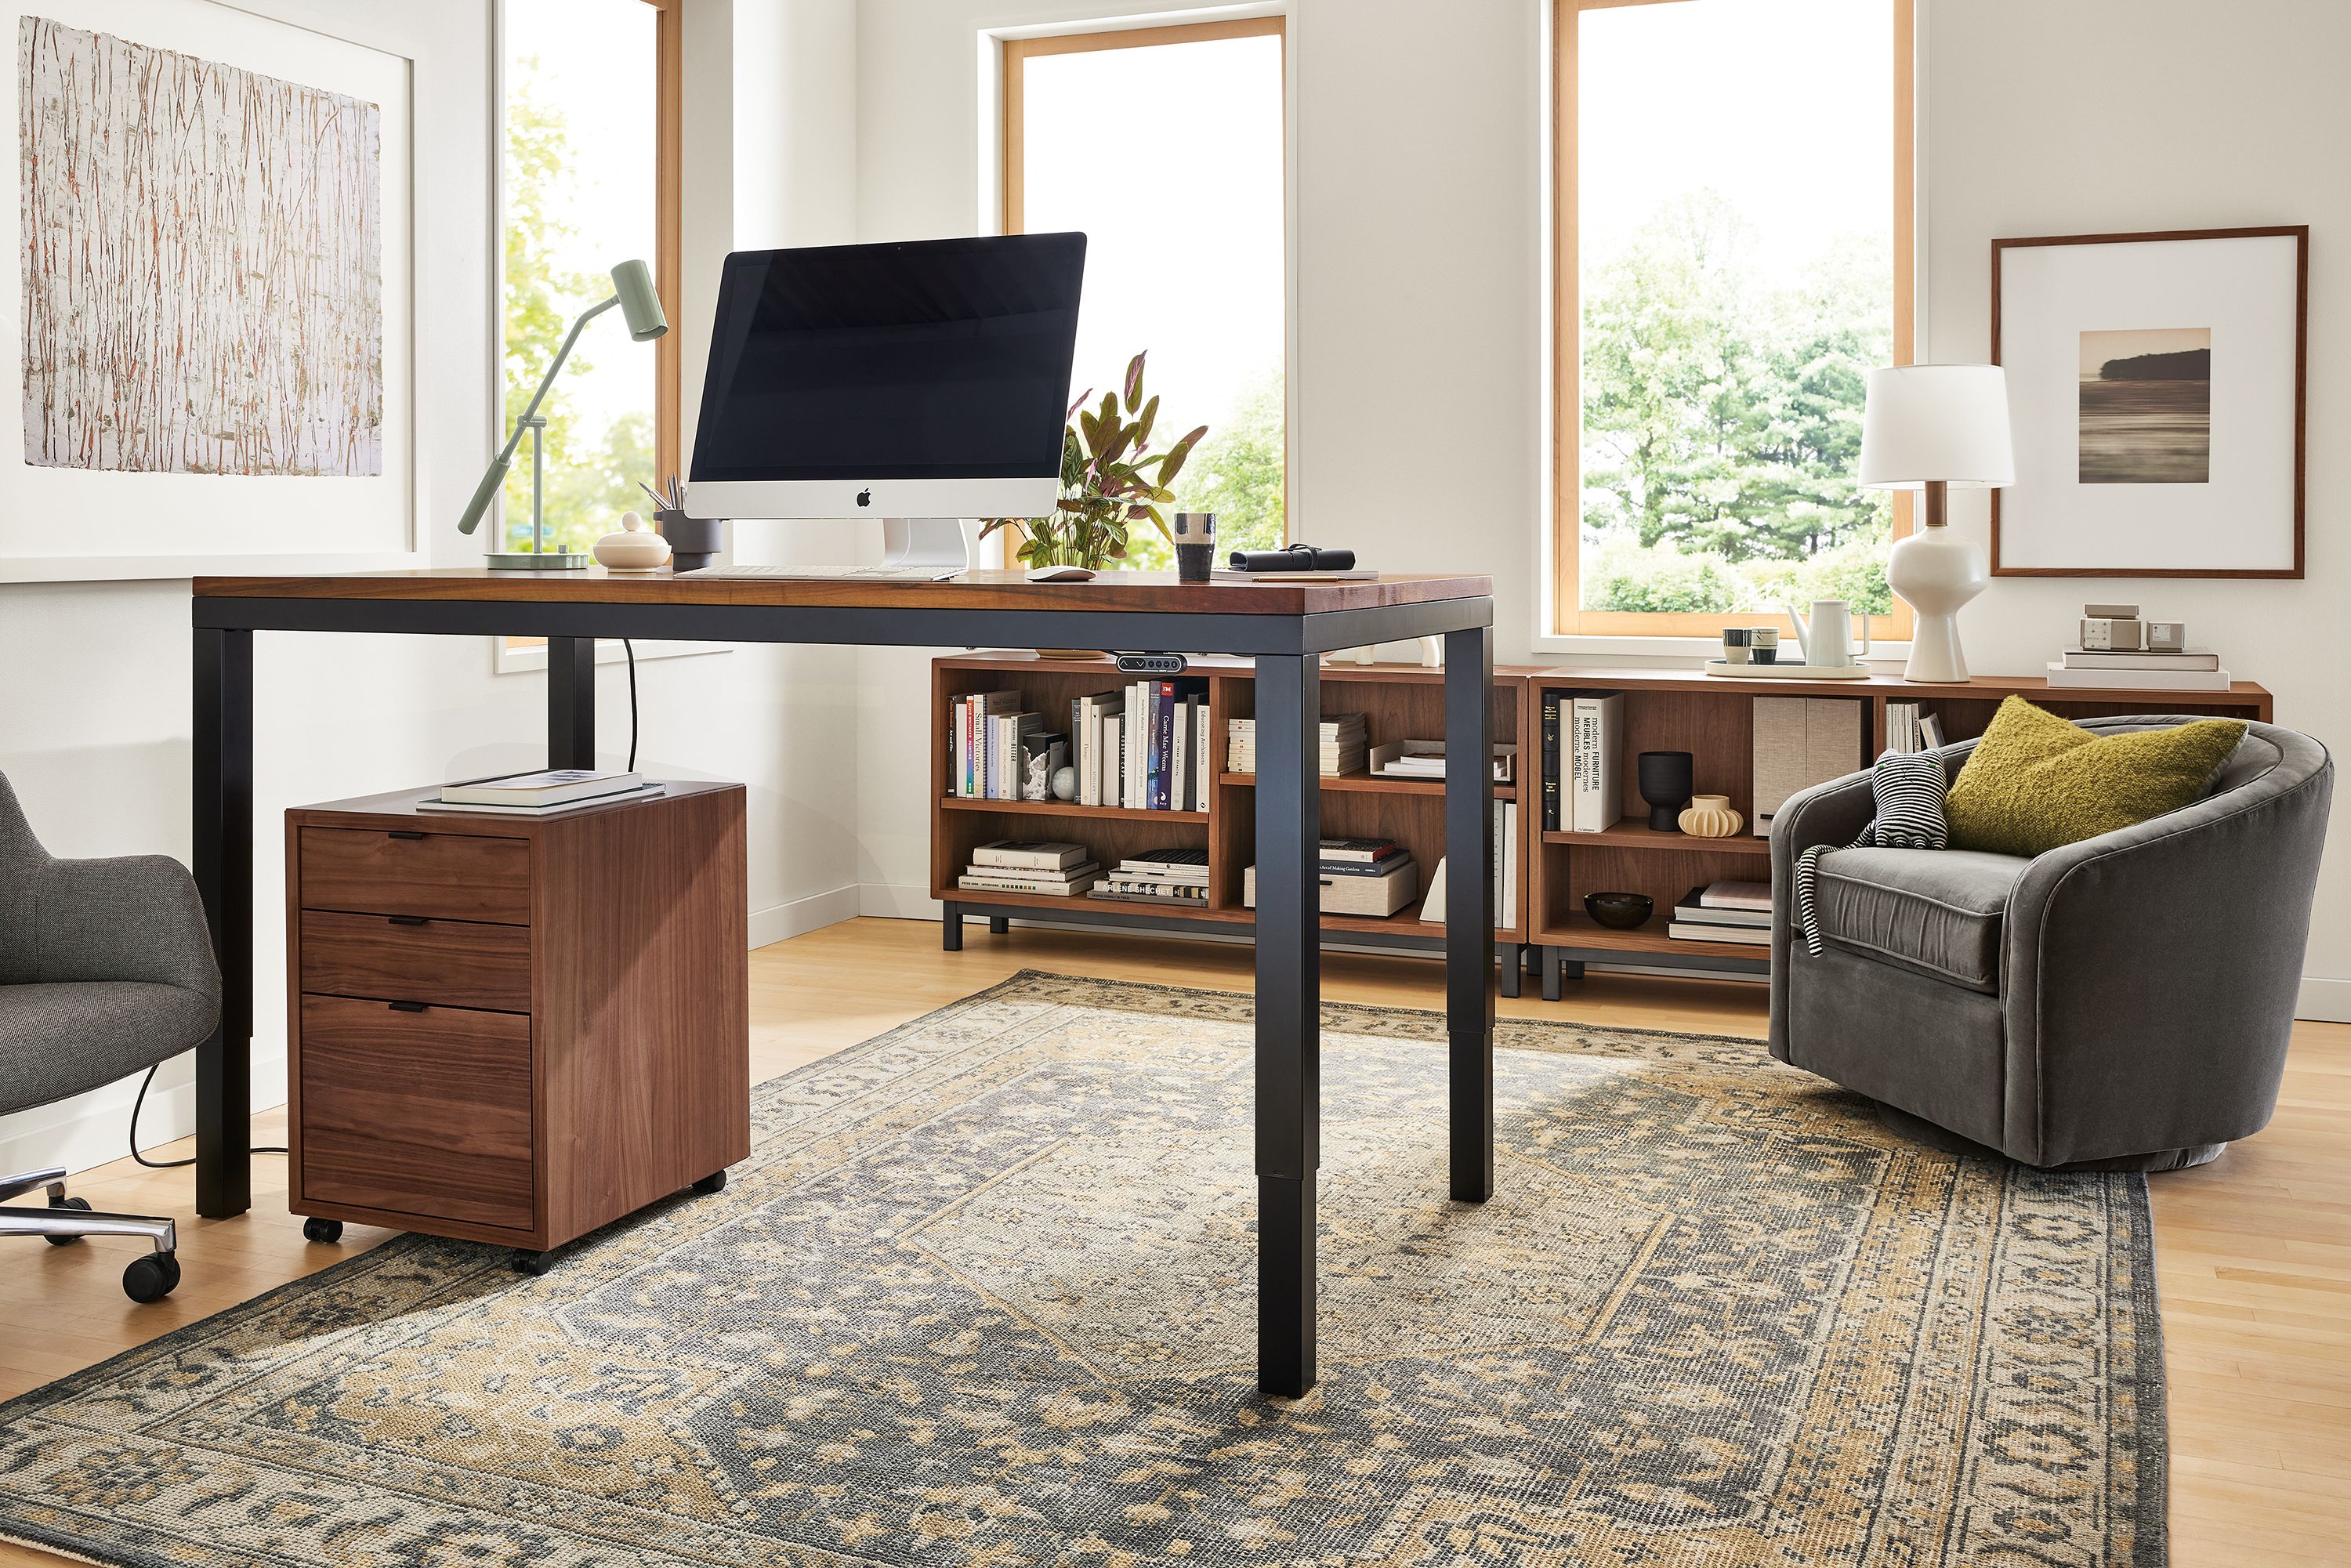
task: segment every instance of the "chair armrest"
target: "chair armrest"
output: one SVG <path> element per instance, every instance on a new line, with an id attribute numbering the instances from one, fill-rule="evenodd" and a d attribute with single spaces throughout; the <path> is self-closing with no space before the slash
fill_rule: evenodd
<path id="1" fill-rule="evenodd" d="M 2011 1151 L 2043 1166 L 2232 1140 L 2261 1130 L 2273 1107 L 2297 998 L 2332 787 L 2332 761 L 2315 741 L 2297 736 L 2281 764 L 2252 781 L 2176 811 L 2038 856 L 2011 893 L 2006 918 L 2001 990 L 2008 1052 L 2004 1111 Z"/>
<path id="2" fill-rule="evenodd" d="M 1864 770 L 1808 788 L 1787 799 L 1773 819 L 1770 838 L 1771 878 L 1772 888 L 1770 1045 L 1772 1055 L 1787 1061 L 1789 1001 L 1787 988 L 1791 962 L 1804 950 L 1794 922 L 1794 865 L 1804 851 L 1815 845 L 1840 847 L 1850 844 L 1875 813 L 1872 773 Z"/>
<path id="3" fill-rule="evenodd" d="M 33 869 L 28 878 L 31 978 L 41 982 L 135 981 L 180 987 L 218 1000 L 221 981 L 199 893 L 187 869 L 167 856 L 142 855 L 88 860 L 53 859 Z"/>

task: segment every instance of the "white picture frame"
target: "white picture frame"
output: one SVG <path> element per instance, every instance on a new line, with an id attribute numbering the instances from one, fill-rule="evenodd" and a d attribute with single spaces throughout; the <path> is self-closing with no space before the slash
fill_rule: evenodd
<path id="1" fill-rule="evenodd" d="M 2303 576 L 2306 374 L 2307 226 L 1996 239 L 1992 257 L 1992 360 L 2005 368 L 2017 468 L 2014 486 L 1993 492 L 1991 555 L 1992 575 L 2206 578 Z"/>
<path id="2" fill-rule="evenodd" d="M 414 58 L 364 25 L 320 26 L 328 13 L 306 10 L 299 23 L 214 0 L 29 0 L 23 15 L 365 101 L 380 110 L 377 168 L 381 365 L 381 464 L 371 475 L 320 475 L 120 471 L 26 462 L 24 400 L 10 397 L 0 438 L 0 581 L 73 581 L 413 568 L 427 564 L 418 536 L 414 296 Z M 22 363 L 26 350 L 24 203 L 0 201 L 0 234 L 16 248 L 19 270 L 0 291 L 0 326 Z M 0 148 L 20 198 L 26 175 L 21 128 L 28 77 L 12 36 L 12 110 L 0 122 Z"/>

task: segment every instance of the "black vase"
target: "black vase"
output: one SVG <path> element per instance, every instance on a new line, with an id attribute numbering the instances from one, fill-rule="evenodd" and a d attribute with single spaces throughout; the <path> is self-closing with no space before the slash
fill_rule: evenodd
<path id="1" fill-rule="evenodd" d="M 1694 772 L 1692 753 L 1679 751 L 1658 751 L 1640 753 L 1637 759 L 1638 790 L 1650 809 L 1649 826 L 1655 831 L 1678 831 L 1677 816 L 1692 799 Z"/>

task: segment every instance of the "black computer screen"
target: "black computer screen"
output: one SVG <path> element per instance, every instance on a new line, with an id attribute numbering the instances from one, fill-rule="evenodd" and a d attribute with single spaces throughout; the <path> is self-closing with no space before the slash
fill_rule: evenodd
<path id="1" fill-rule="evenodd" d="M 1073 233 L 733 253 L 723 269 L 690 479 L 713 482 L 1033 477 L 1058 475 L 1086 246 L 1085 235 Z"/>

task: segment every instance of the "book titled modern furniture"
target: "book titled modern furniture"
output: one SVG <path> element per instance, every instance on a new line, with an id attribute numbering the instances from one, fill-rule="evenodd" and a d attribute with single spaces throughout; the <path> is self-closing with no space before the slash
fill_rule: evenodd
<path id="1" fill-rule="evenodd" d="M 1200 934 L 1248 932 L 1257 917 L 1244 897 L 1248 870 L 1255 862 L 1258 773 L 1231 767 L 1229 720 L 1257 716 L 1256 671 L 1246 660 L 1193 658 L 1186 673 L 1207 680 L 1210 785 L 1204 810 L 1185 811 L 967 797 L 952 792 L 949 705 L 968 693 L 1019 692 L 1023 708 L 1048 716 L 1047 728 L 1064 731 L 1074 698 L 1120 689 L 1130 681 L 1108 660 L 1041 659 L 1028 653 L 978 653 L 935 659 L 929 714 L 935 740 L 931 846 L 932 893 L 942 903 L 943 945 L 956 951 L 967 919 L 985 917 L 999 935 L 1015 916 Z M 1209 858 L 1207 897 L 1194 904 L 1154 906 L 1110 897 L 981 893 L 957 885 L 975 846 L 1005 838 L 1082 842 L 1106 868 L 1126 856 L 1176 847 L 1205 848 Z M 1425 881 L 1447 853 L 1446 779 L 1383 777 L 1363 770 L 1319 779 L 1322 836 L 1392 840 L 1410 854 Z M 1446 675 L 1436 668 L 1329 664 L 1319 671 L 1321 717 L 1360 713 L 1374 743 L 1442 731 L 1445 724 Z M 1321 915 L 1324 942 L 1436 952 L 1445 949 L 1446 925 L 1425 919 L 1418 896 L 1393 916 Z M 1501 873 L 1519 883 L 1508 902 L 1519 918 L 1496 929 L 1500 991 L 1517 995 L 1525 942 L 1526 817 L 1520 806 L 1519 851 Z M 1524 731 L 1531 669 L 1497 669 L 1492 677 L 1489 725 L 1494 745 L 1515 745 Z M 1517 804 L 1523 795 L 1516 779 L 1491 786 L 1494 800 Z"/>
<path id="2" fill-rule="evenodd" d="M 1916 1121 L 2032 1166 L 2160 1171 L 2202 1163 L 2267 1124 L 2276 1101 L 2293 1024 L 2331 794 L 2332 760 L 2318 742 L 2289 729 L 2254 722 L 2202 800 L 2180 810 L 2028 858 L 1966 851 L 1837 849 L 1819 860 L 1821 957 L 1811 956 L 1785 897 L 1775 900 L 1770 1048 L 1774 1056 L 1853 1089 Z M 1775 880 L 1784 883 L 1807 847 L 1849 845 L 1873 812 L 1871 776 L 1860 773 L 1801 792 L 1780 811 L 1770 848 Z M 2187 715 L 2084 717 L 2085 728 L 2107 733 L 2171 727 Z M 1970 739 L 1940 751 L 1946 779 L 1955 778 L 1975 744 Z"/>
<path id="3" fill-rule="evenodd" d="M 1752 824 L 1774 785 L 1756 773 L 1756 701 L 1843 706 L 1848 723 L 1819 725 L 1822 750 L 1811 775 L 1817 780 L 1860 768 L 1889 745 L 1888 702 L 1917 704 L 1938 717 L 1947 743 L 1980 737 L 2004 696 L 2014 694 L 2070 719 L 2152 711 L 2270 721 L 2272 695 L 2257 684 L 2236 681 L 2226 692 L 2054 690 L 2040 677 L 1984 675 L 1965 683 L 1932 684 L 1881 675 L 1792 694 L 1786 682 L 1713 678 L 1692 671 L 1559 669 L 1533 681 L 1530 710 L 1540 714 L 1544 691 L 1610 692 L 1623 696 L 1622 796 L 1631 807 L 1614 825 L 1598 831 L 1536 831 L 1532 839 L 1527 941 L 1541 948 L 1543 997 L 1558 1000 L 1562 980 L 1581 977 L 1584 962 L 1635 963 L 1766 978 L 1771 967 L 1767 949 L 1675 937 L 1664 920 L 1623 932 L 1601 926 L 1583 910 L 1583 895 L 1601 891 L 1644 893 L 1667 909 L 1691 888 L 1723 880 L 1763 881 L 1773 864 L 1771 841 L 1747 832 L 1713 840 L 1651 829 L 1635 789 L 1636 758 L 1643 751 L 1684 750 L 1693 754 L 1697 793 L 1728 796 L 1729 805 Z"/>
<path id="4" fill-rule="evenodd" d="M 0 775 L 0 1115 L 42 1106 L 102 1087 L 193 1048 L 215 1029 L 223 994 L 198 894 L 186 868 L 161 854 L 68 860 L 51 856 L 37 839 L 5 777 Z M 0 1238 L 39 1236 L 61 1245 L 92 1235 L 141 1237 L 150 1247 L 123 1268 L 122 1287 L 134 1301 L 150 1302 L 169 1294 L 181 1279 L 173 1219 L 92 1210 L 86 1199 L 68 1196 L 64 1167 L 0 1175 L 0 1202 L 37 1191 L 46 1199 L 36 1207 L 0 1207 Z"/>
<path id="5" fill-rule="evenodd" d="M 1170 574 L 1113 574 L 1135 580 L 1027 584 L 1019 572 L 971 572 L 947 581 L 642 578 L 448 569 L 426 571 L 196 580 L 193 586 L 193 861 L 224 976 L 223 1022 L 198 1050 L 197 1207 L 205 1216 L 231 1216 L 248 1207 L 255 631 L 549 637 L 549 765 L 595 766 L 594 640 L 601 636 L 656 640 L 948 646 L 1200 649 L 1253 659 L 1258 767 L 1252 825 L 1258 879 L 1255 1031 L 1259 1382 L 1267 1392 L 1295 1397 L 1314 1385 L 1316 1179 L 1319 1159 L 1320 936 L 1313 911 L 1323 800 L 1316 777 L 1322 653 L 1436 635 L 1446 641 L 1442 737 L 1449 752 L 1484 757 L 1492 742 L 1492 581 L 1484 576 L 1392 576 L 1366 581 L 1178 584 Z M 1449 1089 L 1446 1126 L 1450 1197 L 1482 1203 L 1492 1192 L 1494 930 L 1486 920 L 1453 922 L 1445 931 Z M 1444 847 L 1451 871 L 1450 909 L 1491 908 L 1491 779 L 1482 768 L 1455 770 L 1444 782 Z"/>
<path id="6" fill-rule="evenodd" d="M 296 809 L 286 813 L 291 1207 L 313 1241 L 333 1241 L 350 1221 L 513 1247 L 518 1270 L 542 1273 L 549 1251 L 685 1186 L 713 1193 L 749 1150 L 745 789 L 736 784 L 682 782 L 664 791 L 533 816 L 419 810 L 438 787 Z"/>

